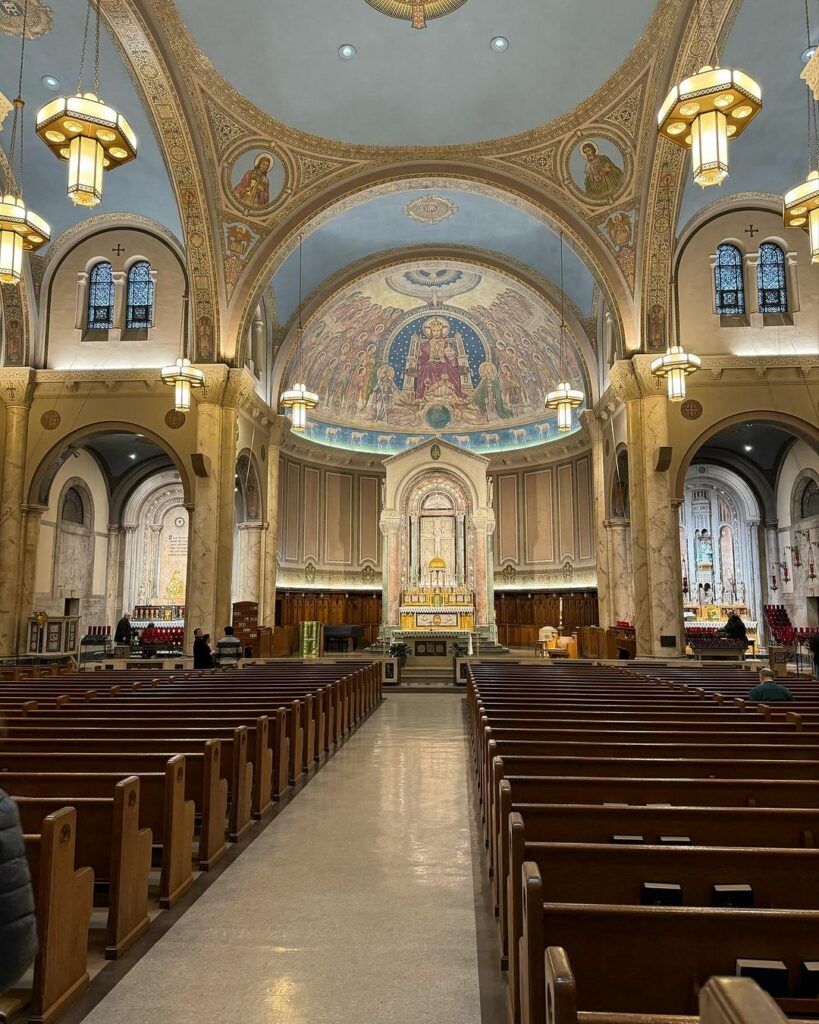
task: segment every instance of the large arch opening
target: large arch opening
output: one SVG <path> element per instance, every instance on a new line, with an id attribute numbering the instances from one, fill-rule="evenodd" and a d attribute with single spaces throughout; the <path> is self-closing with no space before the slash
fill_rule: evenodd
<path id="1" fill-rule="evenodd" d="M 181 651 L 188 574 L 189 482 L 176 456 L 152 434 L 116 423 L 107 430 L 100 426 L 68 436 L 45 457 L 33 474 L 29 489 L 29 506 L 42 510 L 34 564 L 27 569 L 33 578 L 31 611 L 77 619 L 79 636 L 101 638 L 84 646 L 83 660 L 95 660 L 111 653 L 116 623 L 125 612 L 131 615 L 135 651 L 153 654 L 158 646 L 172 654 Z"/>

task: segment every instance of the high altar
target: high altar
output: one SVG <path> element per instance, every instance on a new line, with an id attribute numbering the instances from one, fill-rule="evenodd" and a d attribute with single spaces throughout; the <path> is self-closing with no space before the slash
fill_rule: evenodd
<path id="1" fill-rule="evenodd" d="M 477 630 L 488 639 L 495 640 L 492 539 L 495 525 L 490 482 L 487 476 L 489 460 L 435 438 L 387 460 L 380 523 L 384 544 L 383 633 L 471 633 Z"/>

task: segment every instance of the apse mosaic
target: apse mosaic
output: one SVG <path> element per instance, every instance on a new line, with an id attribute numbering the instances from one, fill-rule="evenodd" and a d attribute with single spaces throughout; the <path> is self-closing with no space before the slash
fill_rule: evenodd
<path id="1" fill-rule="evenodd" d="M 560 376 L 559 316 L 536 292 L 500 272 L 453 261 L 417 261 L 370 275 L 341 291 L 305 327 L 301 365 L 310 368 L 309 383 L 320 396 L 320 403 L 307 425 L 306 436 L 324 444 L 383 452 L 403 451 L 436 435 L 458 446 L 481 452 L 538 444 L 558 436 L 554 419 L 544 408 L 544 395 L 557 384 Z M 587 385 L 576 343 L 567 331 L 566 366 L 571 379 Z"/>

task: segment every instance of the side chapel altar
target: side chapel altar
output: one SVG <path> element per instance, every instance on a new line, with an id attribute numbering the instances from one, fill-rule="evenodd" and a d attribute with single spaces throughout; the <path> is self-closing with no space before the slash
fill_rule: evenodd
<path id="1" fill-rule="evenodd" d="M 413 654 L 445 654 L 447 642 L 460 638 L 465 644 L 475 631 L 488 640 L 495 641 L 492 539 L 495 525 L 490 481 L 487 477 L 488 459 L 433 438 L 417 447 L 387 459 L 380 523 L 384 544 L 383 607 L 382 636 L 414 643 Z"/>

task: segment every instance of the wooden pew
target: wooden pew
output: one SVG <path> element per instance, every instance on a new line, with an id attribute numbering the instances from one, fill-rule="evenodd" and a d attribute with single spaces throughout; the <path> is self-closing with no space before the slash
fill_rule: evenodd
<path id="1" fill-rule="evenodd" d="M 11 791 L 19 810 L 23 829 L 26 833 L 38 834 L 43 819 L 58 812 L 69 800 L 76 813 L 76 835 L 75 854 L 80 863 L 93 869 L 96 885 L 107 884 L 105 904 L 108 908 L 105 954 L 108 959 L 116 959 L 147 931 L 150 921 L 148 913 L 148 889 L 151 864 L 151 831 L 139 826 L 140 779 L 132 776 L 115 783 L 111 797 L 51 796 L 30 797 Z"/>
<path id="2" fill-rule="evenodd" d="M 17 788 L 30 794 L 37 774 L 64 776 L 102 775 L 139 776 L 142 786 L 140 806 L 141 824 L 152 829 L 154 843 L 162 843 L 160 893 L 160 906 L 167 907 L 176 902 L 193 884 L 192 851 L 195 815 L 198 810 L 202 817 L 198 856 L 201 869 L 213 867 L 225 854 L 225 822 L 227 798 L 227 783 L 219 778 L 219 740 L 212 740 L 201 756 L 119 752 L 10 752 L 0 745 L 0 785 L 9 773 L 30 777 L 31 783 L 22 782 Z M 59 790 L 75 787 L 70 783 L 54 783 L 54 796 L 66 795 Z M 161 795 L 157 775 L 161 781 Z"/>
<path id="3" fill-rule="evenodd" d="M 561 946 L 570 960 L 576 983 L 580 1010 L 609 1014 L 690 1014 L 696 1011 L 697 987 L 713 975 L 733 975 L 737 958 L 774 959 L 784 961 L 789 971 L 791 993 L 797 993 L 800 963 L 819 959 L 819 911 L 612 906 L 544 903 L 542 879 L 535 863 L 525 862 L 521 879 L 524 922 L 520 945 L 521 983 L 520 1017 L 522 1024 L 542 1024 L 546 1017 L 545 954 L 548 946 Z M 806 1000 L 803 1010 L 819 1014 L 818 1000 Z"/>
<path id="4" fill-rule="evenodd" d="M 8 1022 L 26 1008 L 32 1024 L 51 1024 L 88 985 L 87 958 L 89 924 L 92 911 L 94 875 L 90 867 L 75 868 L 76 812 L 71 808 L 64 808 L 42 820 L 40 833 L 25 835 L 26 849 L 35 895 L 39 949 L 34 968 L 33 984 L 30 992 L 12 990 L 0 1000 L 0 1021 Z"/>

